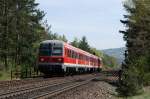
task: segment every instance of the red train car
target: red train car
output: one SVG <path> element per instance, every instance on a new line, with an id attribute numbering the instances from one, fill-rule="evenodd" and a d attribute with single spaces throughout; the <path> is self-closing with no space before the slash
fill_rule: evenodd
<path id="1" fill-rule="evenodd" d="M 47 40 L 40 43 L 39 54 L 38 64 L 38 68 L 41 72 L 45 74 L 62 73 L 66 72 L 67 73 L 85 72 L 91 72 L 100 71 L 102 67 L 102 59 L 98 57 L 80 49 L 72 46 L 73 45 L 69 45 L 69 44 L 62 41 L 56 40 Z"/>

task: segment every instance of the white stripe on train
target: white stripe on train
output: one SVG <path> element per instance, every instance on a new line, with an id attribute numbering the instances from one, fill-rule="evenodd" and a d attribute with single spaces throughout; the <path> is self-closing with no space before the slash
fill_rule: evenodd
<path id="1" fill-rule="evenodd" d="M 62 70 L 63 68 L 65 72 L 67 67 L 81 68 L 93 68 L 97 69 L 100 67 L 97 66 L 85 65 L 77 64 L 63 63 L 38 63 L 41 65 L 61 65 L 62 66 Z M 101 69 L 103 67 L 101 66 L 100 66 Z"/>

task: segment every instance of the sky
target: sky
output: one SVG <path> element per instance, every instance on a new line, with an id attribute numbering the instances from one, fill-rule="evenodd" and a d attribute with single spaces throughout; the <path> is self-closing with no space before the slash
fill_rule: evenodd
<path id="1" fill-rule="evenodd" d="M 61 35 L 64 34 L 70 42 L 71 41 L 76 37 L 80 39 L 83 37 L 81 36 L 86 36 L 90 45 L 90 46 L 94 47 L 98 49 L 104 49 L 115 48 L 124 47 L 125 43 L 122 38 L 123 38 L 123 35 L 118 32 L 123 29 L 123 25 L 120 23 L 120 19 L 123 19 L 123 14 L 125 14 L 124 7 L 123 9 L 122 3 L 123 5 L 123 0 L 37 0 L 35 1 L 39 3 L 39 8 L 45 12 L 46 14 L 45 19 L 47 19 L 49 25 L 52 25 L 52 32 L 55 32 Z"/>

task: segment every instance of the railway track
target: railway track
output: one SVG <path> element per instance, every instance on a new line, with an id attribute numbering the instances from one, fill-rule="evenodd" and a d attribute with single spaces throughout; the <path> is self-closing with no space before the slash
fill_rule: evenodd
<path id="1" fill-rule="evenodd" d="M 0 99 L 43 99 L 55 96 L 59 94 L 77 87 L 84 85 L 88 83 L 92 80 L 98 77 L 100 79 L 103 81 L 108 81 L 106 82 L 112 81 L 117 81 L 118 77 L 117 79 L 118 72 L 116 71 L 106 71 L 96 74 L 79 75 L 71 77 L 60 77 L 44 79 L 35 79 L 19 81 L 14 81 L 4 84 L 6 83 L 0 83 L 0 95 Z M 2 89 L 1 87 L 2 85 L 3 87 Z M 113 82 L 109 82 L 111 83 Z M 18 83 L 18 87 L 17 85 Z"/>
<path id="2" fill-rule="evenodd" d="M 45 93 L 35 97 L 31 98 L 32 99 L 41 99 L 52 98 L 52 97 L 57 95 L 66 91 L 68 91 L 74 88 L 84 85 L 88 83 L 92 80 L 95 78 L 93 78 L 88 80 L 72 83 L 74 84 L 68 85 L 66 86 L 56 90 Z"/>
<path id="3" fill-rule="evenodd" d="M 57 94 L 59 89 L 59 91 L 69 89 L 74 87 L 77 86 L 87 83 L 89 80 L 90 78 L 90 81 L 92 77 L 92 79 L 96 76 L 94 75 L 87 75 L 84 77 L 74 77 L 71 79 L 66 80 L 62 81 L 60 79 L 59 83 L 58 81 L 51 83 L 40 83 L 35 86 L 30 87 L 28 86 L 24 87 L 23 89 L 23 86 L 21 90 L 21 88 L 19 88 L 16 90 L 10 91 L 3 93 L 0 94 L 0 99 L 27 99 L 31 98 L 29 99 L 34 99 L 38 98 L 43 97 L 46 95 L 48 95 L 48 93 L 54 94 L 54 92 L 56 93 L 57 91 Z"/>

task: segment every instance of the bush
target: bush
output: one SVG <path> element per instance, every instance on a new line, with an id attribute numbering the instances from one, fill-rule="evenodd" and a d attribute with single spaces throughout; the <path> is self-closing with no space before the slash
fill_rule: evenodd
<path id="1" fill-rule="evenodd" d="M 146 73 L 144 76 L 144 85 L 146 86 L 150 86 L 150 73 Z"/>
<path id="2" fill-rule="evenodd" d="M 2 73 L 0 73 L 0 77 L 2 77 Z"/>
<path id="3" fill-rule="evenodd" d="M 138 94 L 143 92 L 144 76 L 145 76 L 145 80 L 149 79 L 149 75 L 146 76 L 145 75 L 144 69 L 146 64 L 147 64 L 147 61 L 145 57 L 140 57 L 140 58 L 132 60 L 129 60 L 131 61 L 127 64 L 129 65 L 123 66 L 126 68 L 123 68 L 123 71 L 121 77 L 121 82 L 120 80 L 119 85 L 117 89 L 117 90 L 121 96 L 130 96 Z"/>
<path id="4" fill-rule="evenodd" d="M 119 95 L 124 96 L 130 96 L 135 95 L 141 93 L 143 85 L 142 83 L 142 79 L 137 72 L 138 72 L 136 68 L 131 68 L 129 69 L 124 71 L 122 75 L 122 79 L 119 84 L 119 86 L 117 90 L 119 93 Z"/>

